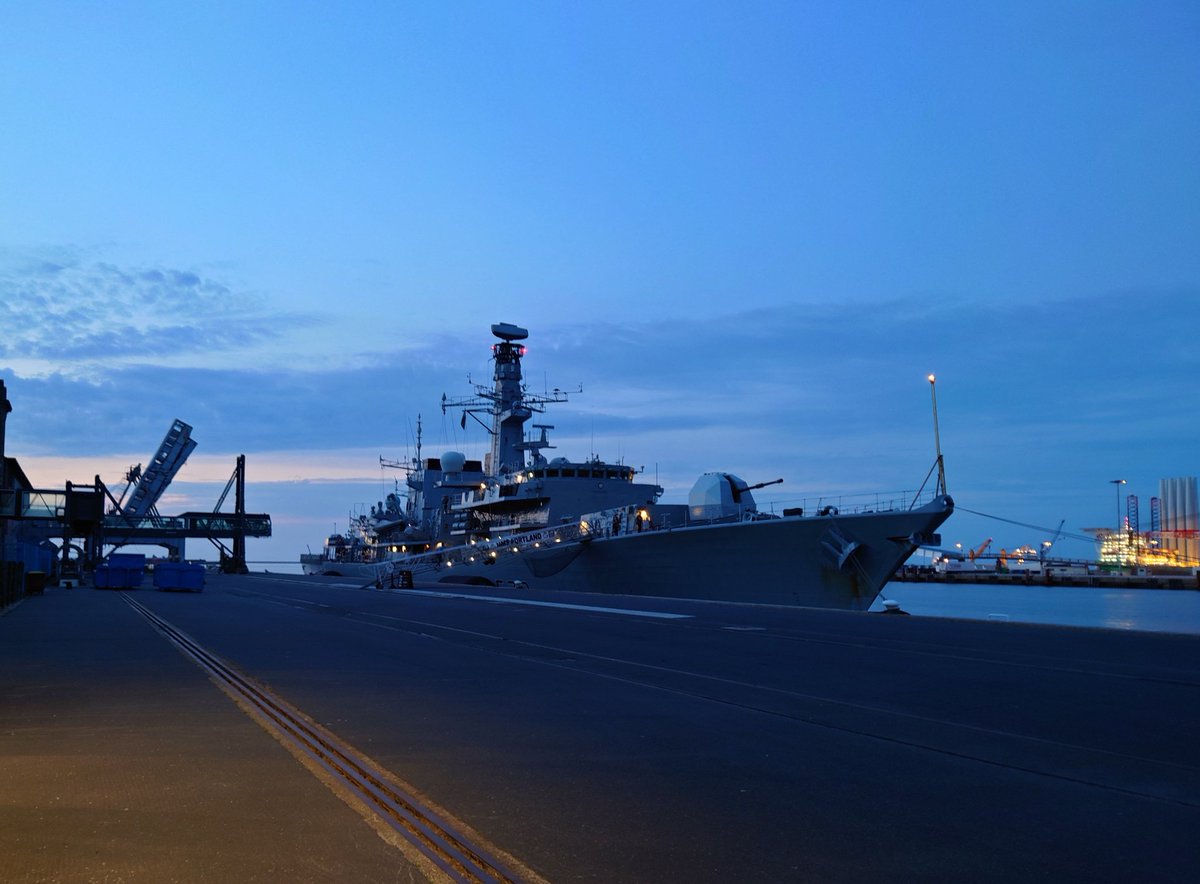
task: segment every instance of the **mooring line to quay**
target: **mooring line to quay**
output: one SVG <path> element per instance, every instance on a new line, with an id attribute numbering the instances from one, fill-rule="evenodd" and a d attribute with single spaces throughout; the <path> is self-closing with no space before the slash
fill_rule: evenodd
<path id="1" fill-rule="evenodd" d="M 451 881 L 478 884 L 514 884 L 541 881 L 541 877 L 526 869 L 520 875 L 477 843 L 477 837 L 461 830 L 465 827 L 451 823 L 414 796 L 390 782 L 393 777 L 326 730 L 307 719 L 285 701 L 247 679 L 233 667 L 124 592 L 121 597 L 185 655 L 210 675 L 219 685 L 261 714 L 255 718 L 296 756 L 314 762 L 357 802 L 359 809 L 392 830 Z"/>

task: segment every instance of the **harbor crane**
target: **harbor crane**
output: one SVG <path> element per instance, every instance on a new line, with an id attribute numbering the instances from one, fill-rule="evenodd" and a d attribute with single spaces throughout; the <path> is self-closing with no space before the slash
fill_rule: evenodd
<path id="1" fill-rule="evenodd" d="M 1049 541 L 1043 542 L 1040 552 L 1040 559 L 1044 561 L 1050 550 L 1061 536 L 1065 522 L 1063 518 Z"/>
<path id="2" fill-rule="evenodd" d="M 973 561 L 985 554 L 992 542 L 993 538 L 989 537 L 976 548 L 968 552 L 968 559 Z"/>

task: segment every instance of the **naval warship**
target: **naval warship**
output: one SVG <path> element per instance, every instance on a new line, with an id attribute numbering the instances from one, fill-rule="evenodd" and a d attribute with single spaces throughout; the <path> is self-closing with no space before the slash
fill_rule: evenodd
<path id="1" fill-rule="evenodd" d="M 528 392 L 521 372 L 528 330 L 509 323 L 492 324 L 493 384 L 475 384 L 473 395 L 458 400 L 442 396 L 442 412 L 460 411 L 463 425 L 470 416 L 490 432 L 491 449 L 480 462 L 455 451 L 423 458 L 418 424 L 417 455 L 404 465 L 406 489 L 354 518 L 348 532 L 327 537 L 321 553 L 300 556 L 305 573 L 353 577 L 378 586 L 411 586 L 416 581 L 796 605 L 857 610 L 868 609 L 885 583 L 918 546 L 939 544 L 937 529 L 954 510 L 940 468 L 935 489 L 854 507 L 833 505 L 787 508 L 780 514 L 759 510 L 752 492 L 782 480 L 751 485 L 729 472 L 709 472 L 698 478 L 685 503 L 662 503 L 663 487 L 640 480 L 635 468 L 594 458 L 579 461 L 545 455 L 553 425 L 529 422 L 552 404 L 568 401 L 568 393 L 558 389 L 541 394 Z"/>

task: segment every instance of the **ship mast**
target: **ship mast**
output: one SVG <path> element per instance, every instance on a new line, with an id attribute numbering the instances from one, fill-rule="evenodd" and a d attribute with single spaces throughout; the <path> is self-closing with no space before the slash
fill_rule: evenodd
<path id="1" fill-rule="evenodd" d="M 521 362 L 527 348 L 518 343 L 529 336 L 526 329 L 507 323 L 491 325 L 492 334 L 501 340 L 492 346 L 494 365 L 493 388 L 476 383 L 474 396 L 452 400 L 443 394 L 442 413 L 452 408 L 463 408 L 463 426 L 468 414 L 487 429 L 492 438 L 490 472 L 496 475 L 515 474 L 526 467 L 525 451 L 533 450 L 535 461 L 540 460 L 539 449 L 549 446 L 545 431 L 550 425 L 537 425 L 542 431 L 540 441 L 524 441 L 524 425 L 535 412 L 544 412 L 546 404 L 567 401 L 567 393 L 557 389 L 544 395 L 528 394 L 523 383 Z M 490 415 L 490 425 L 479 418 L 480 414 Z"/>

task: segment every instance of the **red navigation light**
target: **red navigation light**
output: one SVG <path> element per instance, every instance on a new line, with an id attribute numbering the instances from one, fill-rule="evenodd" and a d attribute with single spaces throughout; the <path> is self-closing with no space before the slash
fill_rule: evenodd
<path id="1" fill-rule="evenodd" d="M 521 346 L 520 347 L 520 354 L 523 358 L 525 356 L 527 352 L 527 348 L 523 345 Z"/>

